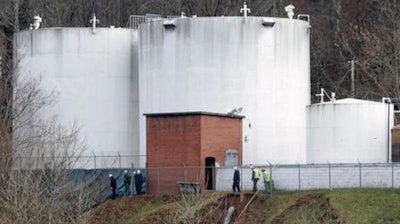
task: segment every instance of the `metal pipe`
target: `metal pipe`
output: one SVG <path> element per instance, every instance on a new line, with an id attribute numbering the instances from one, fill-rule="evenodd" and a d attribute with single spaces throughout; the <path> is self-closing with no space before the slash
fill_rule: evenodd
<path id="1" fill-rule="evenodd" d="M 390 141 L 391 143 L 390 136 L 390 103 L 388 103 L 388 107 L 387 110 L 388 110 L 387 114 L 388 118 L 388 121 L 387 126 L 388 124 L 387 131 L 388 129 L 387 136 L 387 161 L 389 164 L 390 160 Z"/>
<path id="2" fill-rule="evenodd" d="M 235 209 L 232 205 L 228 210 L 226 216 L 225 216 L 223 224 L 228 224 L 232 222 L 230 222 L 231 220 L 232 214 L 234 213 Z"/>

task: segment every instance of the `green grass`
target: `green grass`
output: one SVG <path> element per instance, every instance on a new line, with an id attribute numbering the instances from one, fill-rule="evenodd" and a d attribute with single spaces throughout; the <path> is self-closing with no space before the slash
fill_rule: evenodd
<path id="1" fill-rule="evenodd" d="M 376 224 L 383 223 L 387 224 L 392 223 L 400 223 L 400 191 L 382 190 L 376 189 L 374 190 L 335 190 L 327 192 L 326 194 L 330 199 L 332 205 L 342 216 L 346 218 L 346 223 L 367 223 Z"/>
<path id="2" fill-rule="evenodd" d="M 222 193 L 179 196 L 153 196 L 124 198 L 112 201 L 108 201 L 93 209 L 90 214 L 97 219 L 89 219 L 91 223 L 99 224 L 104 223 L 116 224 L 129 223 L 163 223 L 167 224 L 184 223 L 221 223 L 227 209 L 233 205 L 237 207 L 235 212 L 236 224 L 264 223 L 279 224 L 340 224 L 344 223 L 351 224 L 389 224 L 400 223 L 400 190 L 391 190 L 371 189 L 367 190 L 349 189 L 342 189 L 338 190 L 326 190 L 293 192 L 277 191 L 271 196 L 259 192 L 246 208 L 245 206 L 253 194 L 247 194 L 244 202 L 238 205 L 238 197 Z"/>

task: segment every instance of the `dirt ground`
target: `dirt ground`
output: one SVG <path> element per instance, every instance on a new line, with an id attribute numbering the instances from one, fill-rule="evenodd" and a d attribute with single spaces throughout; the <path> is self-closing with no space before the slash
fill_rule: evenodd
<path id="1" fill-rule="evenodd" d="M 138 197 L 128 197 L 115 200 L 109 200 L 95 208 L 86 214 L 88 223 L 102 224 L 137 223 L 145 224 L 162 223 L 194 223 L 209 224 L 222 223 L 228 210 L 232 205 L 235 209 L 230 223 L 240 224 L 261 223 L 281 224 L 288 223 L 344 223 L 331 207 L 328 199 L 322 195 L 317 194 L 300 196 L 290 201 L 281 200 L 278 196 L 273 196 L 263 193 L 249 193 L 236 194 L 228 193 L 213 195 L 203 203 L 198 198 L 182 200 L 181 195 L 169 196 L 150 196 L 146 195 Z M 304 215 L 313 219 L 300 221 L 296 220 L 298 216 Z M 285 201 L 284 203 L 278 204 L 278 201 Z"/>

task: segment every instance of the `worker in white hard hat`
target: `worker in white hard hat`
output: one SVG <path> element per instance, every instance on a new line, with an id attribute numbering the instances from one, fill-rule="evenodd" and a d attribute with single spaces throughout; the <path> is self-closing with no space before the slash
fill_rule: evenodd
<path id="1" fill-rule="evenodd" d="M 252 178 L 251 178 L 253 182 L 253 192 L 256 192 L 257 190 L 257 183 L 260 177 L 260 173 L 259 169 L 254 167 L 255 166 L 251 166 L 252 174 Z"/>
<path id="2" fill-rule="evenodd" d="M 125 196 L 129 196 L 131 191 L 130 192 L 131 176 L 128 171 L 129 170 L 124 170 L 124 184 L 125 192 Z"/>
<path id="3" fill-rule="evenodd" d="M 114 199 L 117 197 L 116 191 L 117 187 L 117 184 L 115 179 L 112 174 L 109 174 L 110 180 L 110 187 L 112 191 L 112 193 L 111 198 Z"/>
<path id="4" fill-rule="evenodd" d="M 233 192 L 240 192 L 240 174 L 238 168 L 236 166 L 232 169 L 234 169 L 233 181 L 233 185 L 232 186 Z"/>
<path id="5" fill-rule="evenodd" d="M 143 194 L 142 193 L 142 188 L 144 181 L 144 176 L 141 174 L 140 170 L 137 170 L 135 176 L 134 174 L 135 184 L 136 194 L 139 195 Z"/>
<path id="6" fill-rule="evenodd" d="M 262 172 L 264 183 L 266 193 L 270 193 L 270 186 L 271 178 L 270 171 L 266 168 L 264 168 L 261 170 Z"/>

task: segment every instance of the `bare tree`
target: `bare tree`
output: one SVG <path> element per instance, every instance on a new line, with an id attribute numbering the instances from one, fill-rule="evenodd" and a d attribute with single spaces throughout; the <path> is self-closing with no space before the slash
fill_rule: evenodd
<path id="1" fill-rule="evenodd" d="M 20 14 L 28 7 L 26 0 L 22 6 L 18 0 L 12 1 L 1 1 L 3 7 L 0 11 L 0 124 L 0 218 L 4 223 L 83 223 L 81 214 L 96 203 L 103 199 L 101 194 L 97 176 L 82 178 L 72 177 L 77 171 L 70 168 L 77 168 L 77 161 L 85 149 L 84 143 L 80 141 L 79 126 L 73 125 L 68 128 L 61 126 L 54 117 L 49 120 L 42 120 L 40 114 L 44 108 L 56 100 L 56 94 L 52 92 L 47 93 L 40 89 L 41 78 L 35 79 L 19 76 L 18 67 L 20 58 L 13 57 L 13 33 L 18 31 L 21 24 L 27 29 L 29 21 L 20 20 Z M 33 14 L 40 10 L 36 9 Z"/>
<path id="2" fill-rule="evenodd" d="M 73 167 L 81 151 L 84 150 L 84 145 L 78 140 L 79 136 L 78 128 L 74 127 L 68 129 L 62 128 L 53 121 L 38 124 L 39 128 L 34 128 L 34 140 L 31 140 L 31 146 L 18 153 L 18 157 L 13 160 L 13 168 L 10 173 L 0 175 L 0 219 L 6 223 L 83 223 L 82 214 L 100 200 L 99 193 L 99 189 L 95 187 L 96 183 L 96 175 L 77 180 L 71 175 L 75 172 L 69 167 Z"/>
<path id="3" fill-rule="evenodd" d="M 102 200 L 100 185 L 97 175 L 76 177 L 80 156 L 86 149 L 84 142 L 80 140 L 79 125 L 73 124 L 70 128 L 59 125 L 56 118 L 42 120 L 41 111 L 56 101 L 56 94 L 52 92 L 47 93 L 40 89 L 41 79 L 23 78 L 14 73 L 13 84 L 14 99 L 12 109 L 9 116 L 13 124 L 13 147 L 12 156 L 7 157 L 8 170 L 2 169 L 0 173 L 0 219 L 6 223 L 85 223 L 81 215 L 92 206 Z"/>

